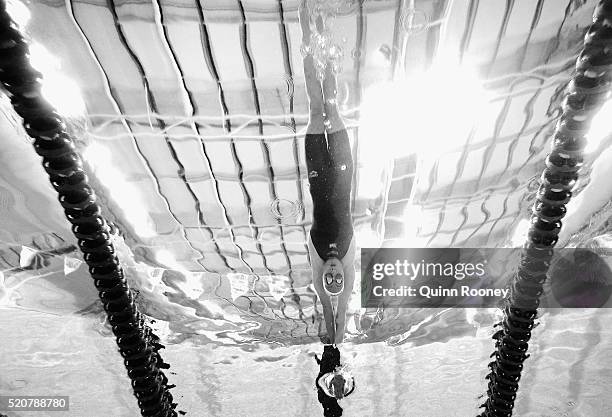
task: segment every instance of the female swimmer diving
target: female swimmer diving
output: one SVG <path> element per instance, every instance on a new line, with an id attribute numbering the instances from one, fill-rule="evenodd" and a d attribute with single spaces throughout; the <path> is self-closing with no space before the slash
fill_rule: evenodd
<path id="1" fill-rule="evenodd" d="M 306 88 L 309 104 L 309 118 L 305 139 L 305 151 L 311 195 L 313 203 L 313 221 L 308 244 L 313 274 L 313 284 L 318 296 L 321 301 L 330 345 L 343 342 L 347 307 L 353 287 L 355 275 L 354 263 L 355 255 L 355 243 L 353 233 L 350 198 L 353 172 L 353 163 L 348 134 L 337 108 L 336 99 L 337 81 L 330 62 L 326 62 L 322 83 L 318 80 L 312 52 L 307 49 L 303 60 Z M 302 42 L 306 45 L 311 44 L 311 20 L 304 0 L 298 12 L 303 35 Z M 315 30 L 322 31 L 323 22 L 320 15 L 317 19 Z"/>

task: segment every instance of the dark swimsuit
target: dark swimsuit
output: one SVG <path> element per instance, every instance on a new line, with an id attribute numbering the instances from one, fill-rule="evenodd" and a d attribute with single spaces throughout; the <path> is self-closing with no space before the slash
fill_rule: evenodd
<path id="1" fill-rule="evenodd" d="M 327 259 L 331 246 L 335 246 L 338 253 L 338 258 L 342 259 L 347 253 L 353 234 L 350 197 L 353 171 L 353 163 L 348 135 L 345 129 L 332 133 L 322 134 L 306 134 L 305 143 L 306 158 L 311 195 L 313 203 L 313 222 L 310 234 L 315 249 L 322 259 Z"/>

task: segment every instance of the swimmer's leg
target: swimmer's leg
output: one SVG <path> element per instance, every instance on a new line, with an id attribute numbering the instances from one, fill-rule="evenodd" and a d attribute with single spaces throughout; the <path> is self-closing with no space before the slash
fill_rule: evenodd
<path id="1" fill-rule="evenodd" d="M 336 187 L 347 187 L 350 191 L 353 171 L 353 161 L 349 137 L 347 131 L 344 129 L 332 133 L 328 133 L 328 143 L 329 157 L 332 165 L 338 169 L 339 169 L 338 173 L 342 173 L 343 175 Z"/>
<path id="2" fill-rule="evenodd" d="M 352 178 L 353 162 L 349 138 L 342 118 L 338 111 L 337 100 L 337 81 L 331 65 L 328 63 L 325 70 L 325 77 L 323 82 L 324 107 L 327 120 L 326 124 L 326 128 L 328 136 L 328 147 L 333 166 L 338 167 L 344 166 L 343 170 L 347 172 L 346 178 Z"/>
<path id="3" fill-rule="evenodd" d="M 317 77 L 313 57 L 310 52 L 303 59 L 303 65 L 306 91 L 309 102 L 309 120 L 306 133 L 317 134 L 321 134 L 325 132 L 324 123 L 324 114 L 323 95 L 321 89 L 321 85 Z M 299 19 L 302 31 L 302 44 L 306 45 L 310 45 L 311 36 L 310 17 L 306 4 L 306 0 L 304 0 L 300 3 L 299 12 Z"/>
<path id="4" fill-rule="evenodd" d="M 333 71 L 331 63 L 328 62 L 325 68 L 324 77 L 322 84 L 323 88 L 324 108 L 327 121 L 326 131 L 329 133 L 333 133 L 338 131 L 345 130 L 345 125 L 339 113 L 337 103 L 337 81 L 336 76 Z"/>
<path id="5" fill-rule="evenodd" d="M 304 72 L 307 96 L 309 101 L 309 119 L 306 131 L 305 144 L 305 152 L 308 172 L 308 176 L 311 187 L 310 191 L 314 198 L 318 195 L 325 195 L 326 191 L 322 188 L 324 184 L 322 180 L 325 175 L 326 167 L 329 166 L 329 156 L 327 140 L 325 133 L 323 96 L 321 88 L 321 84 L 317 77 L 313 57 L 309 52 L 303 59 Z M 309 45 L 311 35 L 310 18 L 305 0 L 300 3 L 299 12 L 299 18 L 303 35 L 302 42 Z"/>
<path id="6" fill-rule="evenodd" d="M 348 305 L 351 295 L 354 282 L 354 274 L 347 273 L 345 272 L 345 284 L 347 286 L 343 292 L 339 297 L 337 310 L 336 323 L 336 330 L 334 343 L 339 344 L 343 342 L 346 326 L 347 309 Z"/>
<path id="7" fill-rule="evenodd" d="M 336 320 L 336 326 L 335 343 L 338 344 L 342 343 L 346 327 L 346 321 L 348 305 L 355 285 L 355 270 L 354 266 L 355 252 L 355 239 L 353 235 L 350 247 L 342 261 L 343 265 L 345 284 L 344 290 L 340 295 L 338 301 L 338 308 Z"/>

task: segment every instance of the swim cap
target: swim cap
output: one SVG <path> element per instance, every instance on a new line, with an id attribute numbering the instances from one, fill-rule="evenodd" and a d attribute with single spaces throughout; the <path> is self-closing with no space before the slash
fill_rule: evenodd
<path id="1" fill-rule="evenodd" d="M 354 378 L 343 369 L 338 369 L 323 375 L 319 380 L 319 385 L 326 395 L 332 398 L 339 400 L 351 394 L 354 389 Z"/>
<path id="2" fill-rule="evenodd" d="M 344 291 L 344 274 L 343 265 L 337 257 L 331 257 L 325 262 L 322 275 L 323 287 L 328 295 L 332 296 L 336 296 L 340 294 Z"/>

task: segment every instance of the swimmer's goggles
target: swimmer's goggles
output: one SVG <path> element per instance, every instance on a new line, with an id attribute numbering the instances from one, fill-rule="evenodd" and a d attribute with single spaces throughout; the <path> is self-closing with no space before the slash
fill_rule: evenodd
<path id="1" fill-rule="evenodd" d="M 323 285 L 324 289 L 328 296 L 335 297 L 340 295 L 344 290 L 344 276 L 342 273 L 338 273 L 332 274 L 331 272 L 327 272 L 322 275 Z"/>
<path id="2" fill-rule="evenodd" d="M 327 285 L 332 285 L 335 278 L 335 280 L 337 284 L 341 285 L 343 282 L 344 276 L 343 278 L 342 274 L 336 273 L 334 277 L 331 273 L 326 273 L 325 276 L 325 278 Z"/>

